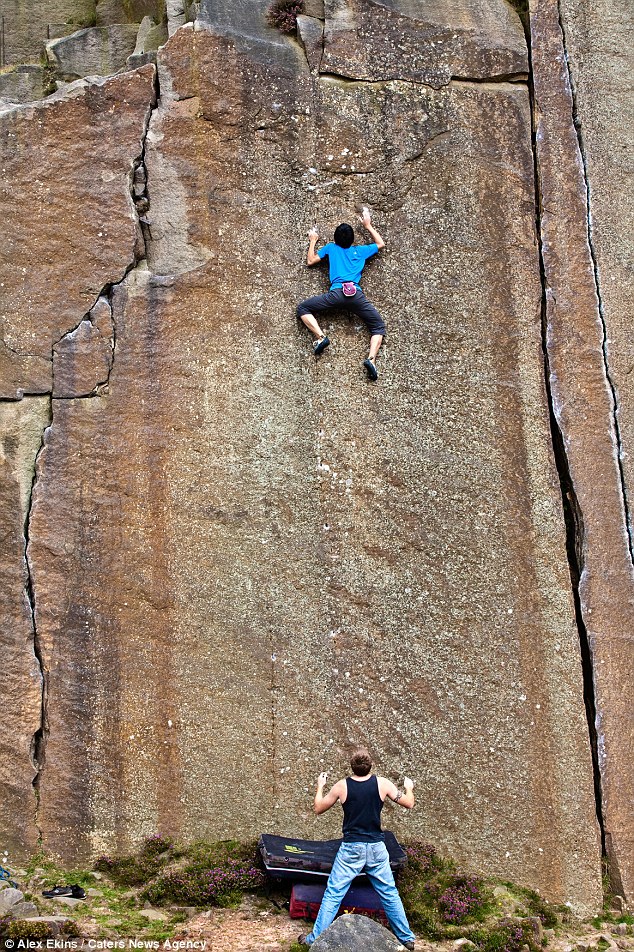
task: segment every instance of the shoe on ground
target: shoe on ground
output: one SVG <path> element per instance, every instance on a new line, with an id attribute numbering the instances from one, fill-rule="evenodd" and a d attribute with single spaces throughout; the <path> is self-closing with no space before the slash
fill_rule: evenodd
<path id="1" fill-rule="evenodd" d="M 366 370 L 368 376 L 371 381 L 376 381 L 378 377 L 378 373 L 376 369 L 375 365 L 369 358 L 363 361 L 363 365 Z"/>
<path id="2" fill-rule="evenodd" d="M 313 347 L 313 352 L 316 357 L 323 352 L 324 349 L 330 345 L 329 337 L 325 336 L 314 342 Z"/>
<path id="3" fill-rule="evenodd" d="M 300 934 L 297 941 L 300 945 L 308 946 L 307 937 L 308 934 Z"/>
<path id="4" fill-rule="evenodd" d="M 409 952 L 414 952 L 415 948 L 415 943 L 413 942 L 406 942 L 402 944 L 406 947 L 404 948 L 411 951 Z"/>
<path id="5" fill-rule="evenodd" d="M 47 890 L 42 890 L 42 895 L 46 898 L 62 898 L 85 899 L 86 894 L 83 888 L 76 884 L 72 884 L 70 885 L 59 885 Z"/>

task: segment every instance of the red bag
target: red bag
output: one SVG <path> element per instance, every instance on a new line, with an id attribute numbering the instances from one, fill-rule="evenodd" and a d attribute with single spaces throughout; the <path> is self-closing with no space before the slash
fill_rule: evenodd
<path id="1" fill-rule="evenodd" d="M 343 282 L 342 287 L 343 294 L 347 297 L 355 296 L 357 290 L 356 286 L 353 282 L 349 281 L 347 282 Z"/>
<path id="2" fill-rule="evenodd" d="M 345 895 L 340 907 L 339 913 L 353 913 L 367 916 L 387 925 L 387 919 L 380 899 L 372 886 L 352 886 Z M 316 919 L 325 890 L 325 886 L 316 884 L 307 884 L 297 883 L 292 886 L 290 906 L 290 918 Z"/>

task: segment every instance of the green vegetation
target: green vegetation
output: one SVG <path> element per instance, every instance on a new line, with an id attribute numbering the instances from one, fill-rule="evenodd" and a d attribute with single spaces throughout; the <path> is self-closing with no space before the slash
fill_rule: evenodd
<path id="1" fill-rule="evenodd" d="M 48 886 L 76 883 L 96 893 L 70 911 L 63 931 L 65 935 L 80 935 L 82 920 L 88 918 L 98 926 L 98 935 L 126 937 L 133 935 L 160 941 L 171 937 L 188 916 L 182 909 L 165 909 L 165 920 L 149 919 L 141 914 L 144 901 L 156 906 L 222 907 L 238 905 L 247 894 L 261 894 L 266 881 L 254 842 L 246 844 L 231 840 L 215 843 L 200 841 L 183 847 L 167 837 L 156 835 L 146 839 L 134 853 L 118 857 L 101 856 L 92 870 L 64 870 L 40 851 L 29 861 L 23 889 L 31 888 L 35 900 L 41 902 L 40 891 Z M 413 930 L 427 938 L 438 941 L 465 938 L 473 942 L 479 952 L 539 952 L 544 944 L 541 927 L 556 928 L 571 918 L 568 909 L 547 903 L 537 892 L 514 884 L 467 874 L 429 844 L 414 842 L 405 847 L 409 862 L 399 877 L 399 889 Z M 35 939 L 49 937 L 47 924 L 0 920 L 0 936 Z M 606 914 L 600 921 L 634 922 L 634 916 L 610 917 Z M 293 942 L 288 952 L 299 952 L 300 946 Z"/>
<path id="2" fill-rule="evenodd" d="M 255 843 L 243 844 L 236 841 L 225 841 L 213 844 L 197 842 L 187 847 L 178 847 L 170 840 L 156 836 L 145 841 L 138 855 L 114 859 L 103 857 L 98 860 L 95 868 L 105 873 L 119 885 L 145 885 L 140 897 L 157 905 L 174 904 L 208 907 L 238 905 L 246 892 L 256 892 L 263 887 L 265 880 L 257 855 Z"/>
<path id="3" fill-rule="evenodd" d="M 554 928 L 570 917 L 567 907 L 550 905 L 535 891 L 509 883 L 501 883 L 465 874 L 458 870 L 453 862 L 440 856 L 432 845 L 421 843 L 411 843 L 406 848 L 408 863 L 399 880 L 399 888 L 412 929 L 435 941 L 466 937 L 484 952 L 518 952 L 525 944 L 533 952 L 541 947 L 541 927 Z"/>
<path id="4" fill-rule="evenodd" d="M 525 945 L 533 952 L 538 952 L 541 947 L 540 932 L 534 919 L 502 919 L 487 929 L 477 929 L 471 933 L 470 938 L 482 952 L 519 952 Z"/>
<path id="5" fill-rule="evenodd" d="M 484 921 L 494 908 L 492 892 L 482 879 L 457 872 L 454 863 L 441 857 L 432 845 L 421 843 L 412 843 L 406 847 L 408 863 L 399 880 L 399 890 L 412 928 L 431 939 L 439 939 L 453 935 L 465 935 L 465 925 Z"/>

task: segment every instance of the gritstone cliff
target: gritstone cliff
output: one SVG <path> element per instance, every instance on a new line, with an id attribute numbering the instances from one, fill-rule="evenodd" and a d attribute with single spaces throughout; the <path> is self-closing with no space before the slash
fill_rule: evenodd
<path id="1" fill-rule="evenodd" d="M 531 885 L 583 912 L 600 904 L 602 846 L 618 891 L 633 894 L 633 570 L 628 506 L 633 418 L 628 312 L 631 199 L 623 193 L 632 160 L 631 127 L 614 117 L 625 96 L 611 39 L 616 14 L 606 0 L 589 11 L 573 0 L 535 0 L 524 21 L 506 1 L 325 0 L 300 17 L 296 39 L 266 26 L 264 2 L 202 0 L 195 23 L 173 30 L 155 65 L 74 83 L 44 100 L 0 112 L 4 230 L 0 280 L 0 552 L 4 717 L 14 728 L 0 740 L 3 840 L 20 852 L 41 843 L 69 861 L 124 848 L 158 829 L 185 837 L 252 836 L 264 828 L 322 836 L 307 808 L 315 769 L 342 767 L 350 743 L 369 742 L 384 773 L 416 775 L 421 804 L 412 816 L 387 818 L 399 834 L 428 838 L 465 864 Z M 303 266 L 303 234 L 316 221 L 324 233 L 368 202 L 389 248 L 366 269 L 365 289 L 387 319 L 388 335 L 376 387 L 361 372 L 366 333 L 343 315 L 332 322 L 333 347 L 317 362 L 293 313 L 297 300 L 326 288 L 323 272 Z"/>

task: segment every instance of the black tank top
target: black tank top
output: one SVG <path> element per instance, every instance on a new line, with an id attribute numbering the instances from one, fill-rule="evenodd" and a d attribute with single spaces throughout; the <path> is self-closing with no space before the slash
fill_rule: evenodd
<path id="1" fill-rule="evenodd" d="M 347 796 L 343 806 L 344 815 L 343 830 L 343 842 L 364 842 L 368 843 L 384 841 L 384 835 L 381 829 L 381 821 L 380 817 L 383 804 L 379 793 L 377 776 L 373 775 L 365 781 L 357 781 L 350 778 L 346 778 Z"/>

